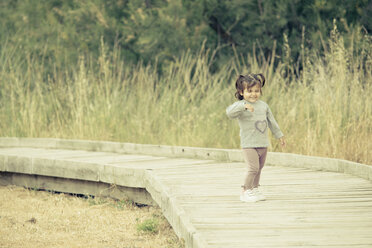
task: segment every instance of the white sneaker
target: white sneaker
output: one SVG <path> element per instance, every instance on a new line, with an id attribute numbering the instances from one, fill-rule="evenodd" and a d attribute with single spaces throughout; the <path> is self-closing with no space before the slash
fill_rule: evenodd
<path id="1" fill-rule="evenodd" d="M 266 197 L 260 192 L 258 188 L 254 188 L 252 191 L 254 195 L 255 194 L 258 199 L 258 201 L 262 201 L 266 200 Z"/>
<path id="2" fill-rule="evenodd" d="M 244 202 L 255 202 L 259 201 L 258 197 L 256 195 L 252 190 L 247 190 L 243 192 L 242 192 L 240 196 L 240 200 Z"/>

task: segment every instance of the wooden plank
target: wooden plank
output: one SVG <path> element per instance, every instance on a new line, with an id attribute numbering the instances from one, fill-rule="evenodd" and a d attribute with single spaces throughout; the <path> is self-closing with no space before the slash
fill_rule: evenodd
<path id="1" fill-rule="evenodd" d="M 306 169 L 297 168 L 267 167 L 262 177 L 267 201 L 250 204 L 239 202 L 240 184 L 244 177 L 245 170 L 242 164 L 235 164 L 236 168 L 212 164 L 194 167 L 156 171 L 157 176 L 184 210 L 196 229 L 211 247 L 296 247 L 300 246 L 345 247 L 365 247 L 372 243 L 372 188 L 372 184 L 366 180 L 343 174 L 335 173 L 316 172 Z"/>
<path id="2" fill-rule="evenodd" d="M 151 170 L 154 179 L 163 191 L 162 199 L 173 204 L 172 208 L 177 209 L 184 214 L 183 219 L 191 223 L 194 232 L 204 239 L 208 247 L 238 248 L 253 247 L 355 247 L 372 247 L 372 183 L 364 179 L 346 174 L 311 170 L 304 168 L 289 168 L 277 166 L 265 166 L 261 178 L 262 189 L 267 197 L 267 201 L 252 203 L 244 203 L 239 200 L 240 188 L 245 176 L 246 170 L 246 163 L 222 163 L 206 160 L 161 157 L 131 154 L 120 154 L 88 151 L 29 148 L 0 148 L 0 154 L 11 155 L 23 154 L 24 156 L 46 158 L 70 161 L 93 162 L 126 168 L 132 168 Z M 172 217 L 176 222 L 178 218 Z"/>

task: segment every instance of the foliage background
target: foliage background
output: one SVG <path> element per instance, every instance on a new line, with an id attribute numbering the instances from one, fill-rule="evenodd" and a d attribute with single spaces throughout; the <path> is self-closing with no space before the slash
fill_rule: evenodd
<path id="1" fill-rule="evenodd" d="M 280 57 L 285 51 L 285 42 L 291 47 L 290 59 L 296 62 L 299 56 L 302 42 L 310 49 L 324 50 L 326 40 L 332 27 L 334 18 L 341 33 L 349 32 L 355 28 L 363 27 L 369 34 L 372 29 L 372 19 L 367 17 L 372 16 L 372 2 L 368 0 L 308 0 L 304 1 L 296 0 L 178 0 L 2 0 L 0 4 L 0 32 L 2 40 L 7 39 L 9 43 L 22 48 L 25 53 L 31 53 L 43 58 L 46 62 L 54 64 L 57 68 L 75 65 L 80 55 L 99 56 L 100 40 L 103 39 L 109 48 L 118 47 L 122 52 L 122 58 L 131 63 L 142 61 L 146 64 L 150 62 L 158 64 L 158 69 L 179 57 L 185 51 L 189 49 L 194 52 L 198 51 L 205 40 L 207 49 L 215 50 L 215 71 L 235 54 L 263 53 L 267 56 L 275 50 Z M 302 41 L 302 31 L 306 37 Z"/>
<path id="2" fill-rule="evenodd" d="M 271 150 L 341 158 L 371 164 L 372 108 L 372 65 L 371 18 L 372 2 L 364 0 L 347 1 L 343 0 L 267 1 L 177 0 L 168 1 L 158 0 L 39 0 L 2 0 L 0 4 L 0 136 L 47 137 L 106 140 L 126 142 L 230 148 L 239 148 L 238 125 L 225 116 L 225 108 L 234 101 L 234 82 L 238 74 L 248 72 L 262 72 L 267 78 L 263 98 L 270 106 L 288 141 L 287 149 L 283 151 L 273 139 Z"/>

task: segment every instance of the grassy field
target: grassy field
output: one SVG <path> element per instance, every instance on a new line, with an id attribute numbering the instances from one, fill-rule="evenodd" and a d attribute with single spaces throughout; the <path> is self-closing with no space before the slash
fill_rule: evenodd
<path id="1" fill-rule="evenodd" d="M 120 57 L 120 50 L 107 51 L 103 43 L 98 62 L 83 55 L 74 70 L 68 71 L 55 67 L 53 73 L 45 74 L 47 59 L 40 58 L 36 59 L 32 55 L 19 53 L 20 49 L 7 43 L 1 44 L 0 57 L 0 136 L 39 137 L 51 137 L 100 140 L 141 143 L 224 148 L 239 148 L 239 129 L 236 122 L 228 119 L 225 113 L 226 107 L 234 102 L 234 81 L 240 73 L 261 72 L 267 77 L 267 84 L 263 89 L 263 100 L 269 104 L 273 113 L 286 137 L 288 145 L 283 151 L 274 139 L 270 150 L 345 159 L 372 165 L 371 149 L 372 125 L 372 61 L 371 56 L 372 52 L 370 36 L 353 33 L 346 43 L 337 35 L 337 30 L 334 30 L 322 55 L 304 48 L 301 55 L 301 74 L 297 74 L 300 66 L 290 61 L 275 64 L 275 55 L 270 58 L 246 56 L 236 56 L 219 71 L 212 74 L 209 69 L 214 51 L 206 51 L 202 47 L 199 54 L 186 53 L 169 64 L 166 71 L 160 76 L 157 72 L 156 65 L 128 65 Z"/>
<path id="2" fill-rule="evenodd" d="M 94 248 L 105 247 L 138 247 L 149 248 L 153 247 L 174 248 L 185 248 L 184 243 L 178 239 L 171 227 L 163 216 L 159 208 L 151 207 L 138 207 L 127 201 L 116 201 L 105 198 L 81 198 L 66 194 L 55 194 L 43 191 L 28 190 L 21 187 L 9 186 L 0 186 L 0 248 L 17 247 L 41 248 L 48 247 L 90 247 Z"/>

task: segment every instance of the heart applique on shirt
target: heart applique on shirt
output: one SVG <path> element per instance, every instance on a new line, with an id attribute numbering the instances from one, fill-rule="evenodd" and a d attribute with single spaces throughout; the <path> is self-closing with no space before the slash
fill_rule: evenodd
<path id="1" fill-rule="evenodd" d="M 256 121 L 255 124 L 256 129 L 260 132 L 263 133 L 265 132 L 267 127 L 267 123 L 266 120 L 262 120 L 264 121 Z"/>

